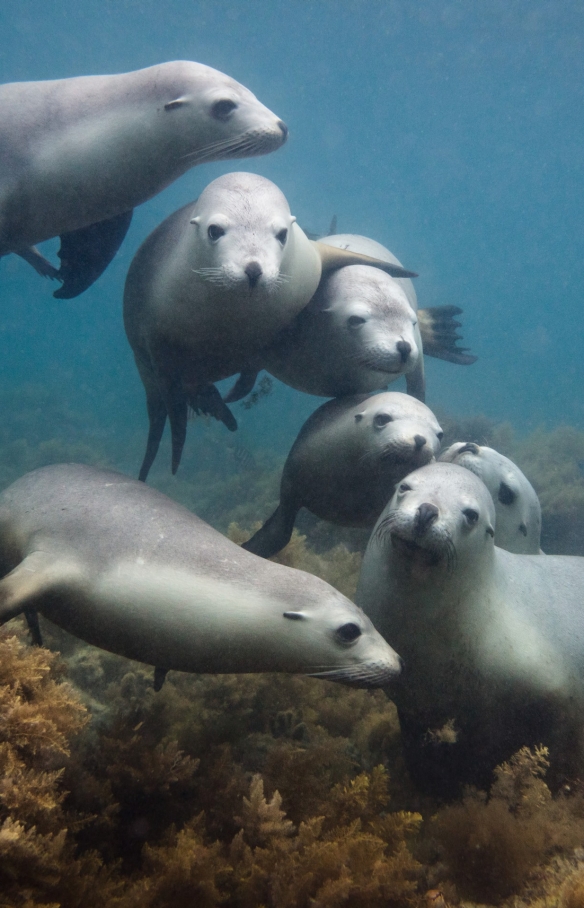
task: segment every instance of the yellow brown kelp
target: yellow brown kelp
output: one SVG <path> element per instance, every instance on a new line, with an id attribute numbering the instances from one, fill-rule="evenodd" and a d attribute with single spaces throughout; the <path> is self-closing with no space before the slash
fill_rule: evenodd
<path id="1" fill-rule="evenodd" d="M 462 896 L 473 900 L 495 904 L 521 890 L 536 867 L 547 864 L 557 853 L 571 854 L 584 840 L 584 799 L 581 793 L 567 797 L 564 792 L 553 797 L 543 778 L 549 765 L 547 748 L 530 748 L 524 747 L 508 761 L 497 767 L 490 795 L 474 790 L 467 791 L 461 803 L 444 808 L 436 814 L 431 824 L 442 859 L 446 866 L 447 879 L 454 883 Z"/>

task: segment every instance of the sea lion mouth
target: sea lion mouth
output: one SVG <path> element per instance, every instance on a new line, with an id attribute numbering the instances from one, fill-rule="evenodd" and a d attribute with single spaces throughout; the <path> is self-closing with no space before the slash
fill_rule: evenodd
<path id="1" fill-rule="evenodd" d="M 379 663 L 369 662 L 344 668 L 307 673 L 309 677 L 341 683 L 345 685 L 360 688 L 374 688 L 383 687 L 391 683 L 401 673 L 401 666 L 395 667 L 387 663 Z"/>
<path id="2" fill-rule="evenodd" d="M 432 567 L 444 562 L 448 572 L 452 572 L 455 568 L 457 559 L 455 546 L 447 527 L 441 527 L 440 537 L 424 535 L 415 535 L 415 529 L 409 524 L 402 524 L 403 515 L 398 509 L 390 510 L 378 524 L 371 539 L 382 546 L 389 540 L 395 553 L 409 562 L 416 562 L 426 567 Z"/>

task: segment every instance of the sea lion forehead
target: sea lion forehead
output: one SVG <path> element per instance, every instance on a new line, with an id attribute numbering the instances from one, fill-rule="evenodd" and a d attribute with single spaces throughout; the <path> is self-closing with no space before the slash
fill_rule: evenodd
<path id="1" fill-rule="evenodd" d="M 395 418 L 419 418 L 433 425 L 440 432 L 440 427 L 434 414 L 424 403 L 409 395 L 399 392 L 383 392 L 367 398 L 366 405 L 368 411 L 375 412 L 385 410 Z"/>
<path id="2" fill-rule="evenodd" d="M 422 467 L 406 476 L 402 483 L 411 486 L 414 491 L 429 494 L 435 493 L 454 505 L 458 501 L 464 501 L 465 507 L 469 499 L 474 498 L 478 504 L 484 506 L 494 518 L 494 506 L 491 495 L 482 480 L 472 472 L 456 464 L 441 462 L 439 461 Z"/>
<path id="3" fill-rule="evenodd" d="M 272 218 L 275 212 L 284 216 L 290 217 L 290 208 L 286 197 L 276 184 L 259 175 L 245 172 L 232 172 L 219 177 L 206 186 L 195 205 L 194 214 L 199 215 L 221 209 L 228 214 L 241 213 L 243 202 L 249 210 L 265 212 L 266 217 Z M 269 200 L 269 208 L 264 208 L 266 200 Z"/>

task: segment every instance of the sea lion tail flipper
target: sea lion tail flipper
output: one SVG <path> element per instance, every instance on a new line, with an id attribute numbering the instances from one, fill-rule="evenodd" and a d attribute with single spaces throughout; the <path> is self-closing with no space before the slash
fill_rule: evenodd
<path id="1" fill-rule="evenodd" d="M 233 386 L 223 398 L 223 403 L 232 403 L 240 400 L 252 392 L 258 373 L 257 369 L 253 371 L 242 371 Z"/>
<path id="2" fill-rule="evenodd" d="M 34 245 L 24 250 L 18 252 L 17 254 L 33 267 L 37 273 L 44 277 L 48 277 L 51 279 L 60 279 L 59 272 L 39 251 Z"/>
<path id="3" fill-rule="evenodd" d="M 54 555 L 44 552 L 37 551 L 28 555 L 8 574 L 0 582 L 0 624 L 4 623 L 23 612 L 27 614 L 35 611 L 35 605 L 44 594 L 71 575 L 71 566 L 56 560 Z"/>
<path id="4" fill-rule="evenodd" d="M 197 414 L 201 413 L 213 417 L 224 424 L 231 431 L 236 431 L 238 426 L 235 418 L 221 397 L 220 393 L 214 384 L 208 384 L 197 389 L 196 393 L 190 396 L 188 402 L 191 407 Z"/>
<path id="5" fill-rule="evenodd" d="M 26 606 L 24 613 L 31 637 L 31 644 L 34 646 L 43 646 L 43 640 L 39 622 L 38 613 L 35 609 Z"/>
<path id="6" fill-rule="evenodd" d="M 415 369 L 409 373 L 406 374 L 406 389 L 408 394 L 418 399 L 423 403 L 425 402 L 425 377 L 423 361 L 423 357 L 420 356 Z"/>
<path id="7" fill-rule="evenodd" d="M 147 409 L 149 420 L 149 430 L 146 449 L 145 453 L 138 477 L 140 481 L 145 482 L 147 478 L 149 471 L 156 457 L 166 422 L 167 416 L 167 406 L 159 391 L 151 385 L 146 385 L 147 403 Z"/>
<path id="8" fill-rule="evenodd" d="M 290 540 L 299 508 L 295 506 L 283 506 L 281 502 L 277 509 L 258 531 L 246 542 L 241 545 L 245 550 L 264 558 L 269 558 L 276 554 L 287 545 Z"/>
<path id="9" fill-rule="evenodd" d="M 468 365 L 476 362 L 477 357 L 467 352 L 469 348 L 458 347 L 457 342 L 463 338 L 456 330 L 461 327 L 461 322 L 455 320 L 455 316 L 461 315 L 462 311 L 459 307 L 448 305 L 439 307 L 432 307 L 418 310 L 418 320 L 422 341 L 424 354 L 460 365 Z"/>
<path id="10" fill-rule="evenodd" d="M 323 274 L 336 270 L 345 266 L 359 264 L 372 266 L 384 271 L 394 277 L 401 278 L 413 278 L 418 276 L 416 272 L 409 271 L 398 265 L 372 257 L 345 249 L 336 248 L 316 240 L 314 244 L 320 257 Z"/>
<path id="11" fill-rule="evenodd" d="M 61 265 L 56 277 L 63 282 L 61 288 L 53 293 L 54 298 L 65 299 L 74 298 L 82 293 L 96 281 L 111 262 L 119 248 L 130 226 L 133 210 L 130 210 L 103 221 L 70 232 L 60 236 L 61 243 L 58 255 L 61 260 Z"/>

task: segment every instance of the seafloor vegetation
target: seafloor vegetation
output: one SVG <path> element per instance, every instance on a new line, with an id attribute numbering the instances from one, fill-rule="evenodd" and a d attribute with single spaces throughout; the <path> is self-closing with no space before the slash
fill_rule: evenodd
<path id="1" fill-rule="evenodd" d="M 152 670 L 83 645 L 42 621 L 46 649 L 29 648 L 23 624 L 17 619 L 0 633 L 0 908 L 102 908 L 184 908 L 226 905 L 241 908 L 366 908 L 474 904 L 574 908 L 584 907 L 584 784 L 574 779 L 552 793 L 546 784 L 547 752 L 524 749 L 496 770 L 490 792 L 468 791 L 460 802 L 444 806 L 418 795 L 409 782 L 401 757 L 396 711 L 383 693 L 359 691 L 296 676 L 188 676 L 171 672 L 160 694 L 152 691 Z M 265 453 L 233 446 L 233 441 L 202 426 L 196 457 L 188 455 L 178 481 L 168 478 L 161 464 L 155 483 L 239 542 L 276 506 L 280 462 Z M 543 507 L 544 551 L 583 554 L 584 434 L 567 427 L 516 438 L 511 428 L 480 418 L 458 422 L 442 417 L 447 443 L 458 438 L 492 445 L 518 462 L 538 490 Z M 40 389 L 30 387 L 0 397 L 4 418 L 0 431 L 0 486 L 5 486 L 26 471 L 50 462 L 76 460 L 129 469 L 130 440 L 120 454 L 119 436 L 102 433 Z M 279 560 L 317 573 L 351 596 L 357 579 L 364 534 L 339 530 L 306 517 Z"/>

